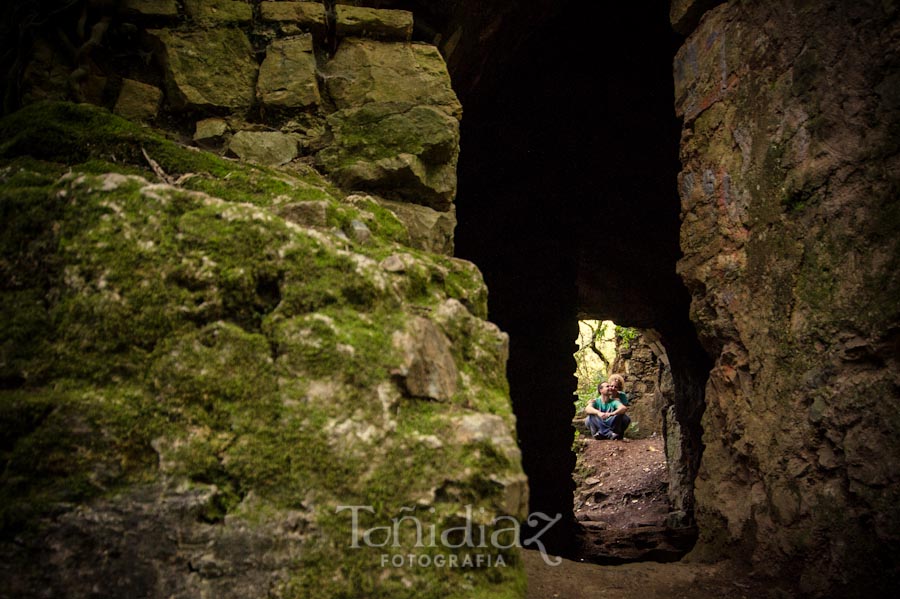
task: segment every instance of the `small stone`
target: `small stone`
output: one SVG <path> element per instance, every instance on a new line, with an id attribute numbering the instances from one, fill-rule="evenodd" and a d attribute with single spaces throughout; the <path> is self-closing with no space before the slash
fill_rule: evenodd
<path id="1" fill-rule="evenodd" d="M 148 121 L 153 119 L 157 116 L 163 94 L 159 88 L 135 80 L 123 79 L 119 96 L 113 111 L 124 118 L 135 121 Z"/>
<path id="2" fill-rule="evenodd" d="M 198 142 L 205 141 L 220 141 L 227 131 L 228 126 L 225 120 L 218 118 L 209 118 L 198 121 L 195 126 L 195 132 L 193 139 Z"/>
<path id="3" fill-rule="evenodd" d="M 357 220 L 353 220 L 351 223 L 351 230 L 356 241 L 362 244 L 366 244 L 370 242 L 372 238 L 371 232 L 367 225 L 361 221 Z"/>
<path id="4" fill-rule="evenodd" d="M 233 136 L 228 145 L 228 150 L 241 159 L 265 165 L 274 166 L 282 165 L 294 159 L 298 154 L 297 143 L 295 137 L 278 132 L 266 132 L 240 131 Z"/>
<path id="5" fill-rule="evenodd" d="M 407 267 L 403 259 L 398 254 L 393 254 L 382 261 L 380 265 L 383 269 L 389 272 L 400 273 L 405 271 Z"/>

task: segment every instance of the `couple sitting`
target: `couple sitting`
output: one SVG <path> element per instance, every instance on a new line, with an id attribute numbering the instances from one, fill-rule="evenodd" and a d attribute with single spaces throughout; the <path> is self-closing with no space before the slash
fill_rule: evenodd
<path id="1" fill-rule="evenodd" d="M 625 413 L 628 407 L 616 397 L 617 393 L 616 387 L 606 381 L 597 386 L 600 396 L 586 406 L 585 411 L 588 415 L 585 422 L 593 438 L 598 439 L 603 438 L 613 440 L 622 438 L 624 432 L 631 422 L 629 417 Z"/>

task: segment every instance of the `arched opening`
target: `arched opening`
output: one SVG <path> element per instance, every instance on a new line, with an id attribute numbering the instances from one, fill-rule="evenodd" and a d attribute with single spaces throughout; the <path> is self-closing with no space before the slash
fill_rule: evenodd
<path id="1" fill-rule="evenodd" d="M 574 358 L 577 383 L 575 394 L 576 417 L 573 421 L 574 437 L 572 449 L 577 458 L 572 476 L 575 486 L 573 510 L 576 523 L 576 553 L 583 560 L 605 564 L 647 560 L 676 562 L 694 545 L 697 532 L 683 508 L 692 493 L 678 471 L 683 442 L 681 428 L 675 415 L 674 387 L 670 361 L 658 333 L 651 329 L 638 329 L 619 325 L 611 321 L 579 320 Z M 605 421 L 588 412 L 589 408 L 615 414 Z"/>
<path id="2" fill-rule="evenodd" d="M 679 203 L 676 186 L 679 125 L 673 113 L 671 63 L 677 41 L 671 32 L 665 5 L 643 8 L 597 5 L 573 10 L 574 3 L 532 32 L 512 63 L 503 67 L 466 100 L 459 173 L 457 255 L 477 263 L 490 288 L 490 318 L 511 335 L 508 372 L 524 466 L 530 480 L 531 510 L 566 517 L 542 538 L 550 550 L 562 555 L 577 555 L 576 524 L 573 515 L 572 390 L 572 345 L 578 318 L 607 318 L 656 331 L 669 358 L 673 380 L 674 414 L 681 428 L 682 446 L 674 472 L 686 490 L 677 509 L 683 511 L 685 526 L 693 520 L 692 486 L 702 452 L 703 391 L 710 365 L 689 319 L 689 297 L 675 270 L 679 252 Z"/>

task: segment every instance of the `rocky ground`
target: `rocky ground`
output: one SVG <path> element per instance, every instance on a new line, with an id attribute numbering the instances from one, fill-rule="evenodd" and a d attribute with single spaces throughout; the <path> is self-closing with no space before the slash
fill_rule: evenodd
<path id="1" fill-rule="evenodd" d="M 664 598 L 669 599 L 720 599 L 724 596 L 734 599 L 743 599 L 767 597 L 779 598 L 792 596 L 776 585 L 759 580 L 755 575 L 728 562 L 709 564 L 684 562 L 668 563 L 641 562 L 614 566 L 607 566 L 563 559 L 558 565 L 548 565 L 537 551 L 523 551 L 528 581 L 527 599 L 599 599 L 603 598 L 634 599 Z"/>
<path id="2" fill-rule="evenodd" d="M 706 564 L 684 561 L 669 563 L 681 558 L 691 545 L 693 531 L 675 531 L 666 526 L 669 511 L 666 460 L 662 439 L 657 436 L 645 439 L 617 441 L 597 441 L 582 437 L 577 443 L 578 463 L 573 475 L 576 485 L 574 508 L 576 520 L 581 523 L 580 548 L 582 557 L 577 560 L 562 559 L 557 565 L 551 565 L 536 551 L 523 551 L 528 579 L 528 599 L 589 599 L 610 597 L 623 598 L 720 598 L 724 592 L 736 599 L 768 596 L 762 582 L 730 563 Z M 546 556 L 552 563 L 560 558 Z"/>
<path id="3" fill-rule="evenodd" d="M 578 440 L 578 463 L 574 475 L 576 486 L 574 507 L 576 520 L 581 523 L 580 553 L 586 560 L 598 563 L 618 563 L 637 560 L 672 561 L 679 559 L 692 546 L 694 529 L 672 529 L 667 526 L 669 511 L 667 471 L 662 437 L 655 436 L 646 439 L 615 441 L 600 441 L 584 438 Z"/>

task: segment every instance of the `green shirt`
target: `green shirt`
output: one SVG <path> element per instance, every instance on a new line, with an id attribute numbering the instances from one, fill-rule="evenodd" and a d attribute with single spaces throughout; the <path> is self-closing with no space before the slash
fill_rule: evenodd
<path id="1" fill-rule="evenodd" d="M 592 404 L 594 408 L 604 413 L 612 412 L 619 408 L 623 405 L 618 399 L 613 399 L 608 402 L 603 402 L 602 397 L 599 397 L 594 400 Z"/>

